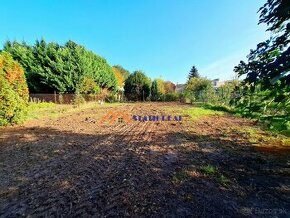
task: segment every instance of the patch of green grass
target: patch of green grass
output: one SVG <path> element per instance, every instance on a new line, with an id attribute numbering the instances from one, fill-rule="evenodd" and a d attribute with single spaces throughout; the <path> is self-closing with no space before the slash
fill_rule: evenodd
<path id="1" fill-rule="evenodd" d="M 67 104 L 59 104 L 43 102 L 39 103 L 30 102 L 28 108 L 28 110 L 26 118 L 27 120 L 38 119 L 45 117 L 56 118 L 62 115 L 78 112 L 86 109 L 102 107 L 116 107 L 124 105 L 124 103 L 106 103 L 102 105 L 96 102 L 89 102 L 77 105 Z"/>
<path id="2" fill-rule="evenodd" d="M 264 131 L 257 127 L 252 127 L 248 126 L 246 127 L 241 127 L 236 129 L 237 132 L 238 130 L 238 133 L 245 136 L 250 143 L 257 144 L 263 142 L 275 143 L 280 142 L 282 143 L 282 145 L 290 146 L 290 138 L 283 135 L 266 131 Z"/>
<path id="3" fill-rule="evenodd" d="M 286 145 L 290 146 L 290 139 L 288 136 L 287 138 L 285 137 L 281 139 L 283 144 Z"/>
<path id="4" fill-rule="evenodd" d="M 265 123 L 270 131 L 275 133 L 279 133 L 284 135 L 290 137 L 290 118 L 289 116 L 287 117 L 265 117 L 263 122 Z"/>
<path id="5" fill-rule="evenodd" d="M 204 107 L 204 108 L 213 110 L 217 111 L 221 111 L 229 113 L 234 113 L 234 111 L 231 107 L 223 105 L 216 105 L 210 104 L 206 104 L 202 106 Z"/>
<path id="6" fill-rule="evenodd" d="M 250 142 L 254 144 L 259 142 L 261 140 L 259 136 L 259 130 L 255 128 L 251 127 L 243 127 L 245 128 L 241 128 L 242 132 L 245 134 L 249 141 Z"/>
<path id="7" fill-rule="evenodd" d="M 171 180 L 173 184 L 179 184 L 186 180 L 188 178 L 188 174 L 184 171 L 177 171 L 176 173 L 175 171 L 171 179 Z"/>
<path id="8" fill-rule="evenodd" d="M 29 102 L 28 108 L 30 109 L 28 110 L 35 110 L 45 108 L 50 108 L 55 107 L 56 104 L 51 102 L 40 102 L 42 103 Z"/>
<path id="9" fill-rule="evenodd" d="M 205 166 L 203 166 L 200 168 L 202 172 L 208 175 L 212 175 L 216 173 L 217 172 L 217 168 L 214 166 L 209 164 Z"/>
<path id="10" fill-rule="evenodd" d="M 39 103 L 29 102 L 27 115 L 26 118 L 27 120 L 36 119 L 37 119 L 44 116 L 49 112 L 54 112 L 54 111 L 57 106 L 57 105 L 53 103 L 43 102 Z"/>
<path id="11" fill-rule="evenodd" d="M 58 104 L 43 102 L 41 103 L 29 103 L 27 116 L 26 117 L 27 120 L 38 119 L 42 118 L 43 117 L 57 118 L 58 117 L 61 115 L 72 112 L 79 111 L 83 109 L 89 108 L 94 106 L 90 103 L 86 103 L 82 105 L 79 107 L 75 107 L 75 105 L 63 104 Z"/>
<path id="12" fill-rule="evenodd" d="M 229 185 L 230 181 L 228 178 L 223 175 L 221 175 L 218 180 L 221 185 L 225 186 Z"/>
<path id="13" fill-rule="evenodd" d="M 231 180 L 222 174 L 218 169 L 218 168 L 212 165 L 208 164 L 208 165 L 201 166 L 200 169 L 203 173 L 209 176 L 221 185 L 226 187 L 227 186 L 231 183 Z"/>
<path id="14" fill-rule="evenodd" d="M 212 109 L 205 109 L 207 108 L 193 106 L 188 108 L 180 108 L 173 106 L 162 106 L 162 110 L 168 113 L 180 114 L 186 116 L 190 116 L 192 120 L 196 120 L 202 117 L 210 116 L 215 115 L 223 115 L 224 113 L 225 112 L 210 110 Z"/>

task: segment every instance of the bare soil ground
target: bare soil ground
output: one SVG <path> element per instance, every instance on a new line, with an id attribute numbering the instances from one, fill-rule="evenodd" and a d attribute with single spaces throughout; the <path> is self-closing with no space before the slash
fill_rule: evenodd
<path id="1" fill-rule="evenodd" d="M 133 122 L 127 125 L 121 123 L 100 125 L 98 122 L 109 110 L 122 111 L 138 115 L 179 115 L 180 108 L 187 109 L 187 105 L 163 103 L 137 103 L 113 107 L 107 106 L 87 109 L 55 118 L 46 117 L 28 122 L 21 126 L 0 128 L 0 217 L 17 217 L 21 216 L 38 217 L 86 217 L 90 216 L 103 217 L 115 216 L 183 217 L 290 217 L 290 150 L 278 142 L 273 143 L 262 139 L 254 143 L 250 141 L 246 134 L 240 131 L 241 127 L 254 127 L 254 122 L 228 115 L 203 117 L 195 121 L 183 114 L 183 122 Z M 205 170 L 206 166 L 212 166 L 214 171 Z M 269 133 L 261 132 L 263 136 L 267 137 Z"/>

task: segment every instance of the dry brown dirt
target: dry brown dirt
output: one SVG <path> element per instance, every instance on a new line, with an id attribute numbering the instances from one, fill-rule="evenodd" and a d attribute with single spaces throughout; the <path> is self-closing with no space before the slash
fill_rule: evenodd
<path id="1" fill-rule="evenodd" d="M 269 149 L 259 149 L 242 134 L 234 129 L 243 126 L 253 126 L 254 122 L 227 115 L 206 117 L 194 121 L 184 114 L 182 122 L 142 122 L 134 121 L 128 125 L 120 123 L 112 125 L 106 123 L 101 125 L 98 121 L 109 111 L 120 111 L 137 115 L 179 115 L 180 108 L 187 109 L 188 105 L 164 103 L 137 103 L 113 107 L 107 106 L 88 109 L 56 118 L 47 117 L 27 122 L 20 126 L 0 128 L 0 217 L 47 217 L 108 217 L 112 216 L 180 217 L 290 217 L 290 172 L 289 149 L 282 152 L 267 152 L 273 145 L 265 143 L 264 147 Z M 212 174 L 204 170 L 204 166 L 215 166 L 215 170 Z"/>

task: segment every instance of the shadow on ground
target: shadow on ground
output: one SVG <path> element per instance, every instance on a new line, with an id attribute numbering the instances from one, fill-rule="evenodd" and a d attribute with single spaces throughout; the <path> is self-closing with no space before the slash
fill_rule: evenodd
<path id="1" fill-rule="evenodd" d="M 106 134 L 82 134 L 48 128 L 35 127 L 19 129 L 2 136 L 0 143 L 1 150 L 0 157 L 0 217 L 33 216 L 61 216 L 65 217 L 96 216 L 150 216 L 183 217 L 187 216 L 202 217 L 259 217 L 264 216 L 289 217 L 290 209 L 290 195 L 289 154 L 281 155 L 268 154 L 255 151 L 250 144 L 243 144 L 220 139 L 218 135 L 203 136 L 181 132 L 169 131 L 155 135 L 151 132 L 140 132 L 126 131 L 121 134 L 116 133 Z M 214 172 L 208 172 L 202 169 L 209 165 L 215 168 Z M 147 134 L 152 135 L 147 138 Z"/>

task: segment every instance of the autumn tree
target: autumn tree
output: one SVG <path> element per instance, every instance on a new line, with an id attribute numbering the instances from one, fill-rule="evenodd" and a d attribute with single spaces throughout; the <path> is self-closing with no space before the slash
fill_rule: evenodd
<path id="1" fill-rule="evenodd" d="M 6 52 L 1 52 L 0 55 L 0 126 L 10 124 L 17 123 L 21 122 L 24 118 L 28 102 L 28 90 L 23 70 L 20 64 L 14 60 L 10 54 Z"/>
<path id="2" fill-rule="evenodd" d="M 124 82 L 125 80 L 123 74 L 120 69 L 120 68 L 113 66 L 113 71 L 115 76 L 117 80 L 118 87 L 120 88 L 124 86 Z"/>
<path id="3" fill-rule="evenodd" d="M 165 93 L 167 94 L 172 93 L 174 93 L 176 88 L 176 85 L 170 81 L 165 81 L 167 82 L 164 82 Z"/>
<path id="4" fill-rule="evenodd" d="M 113 68 L 118 70 L 120 72 L 124 79 L 125 80 L 129 77 L 130 73 L 129 71 L 124 68 L 120 65 L 114 65 Z"/>

